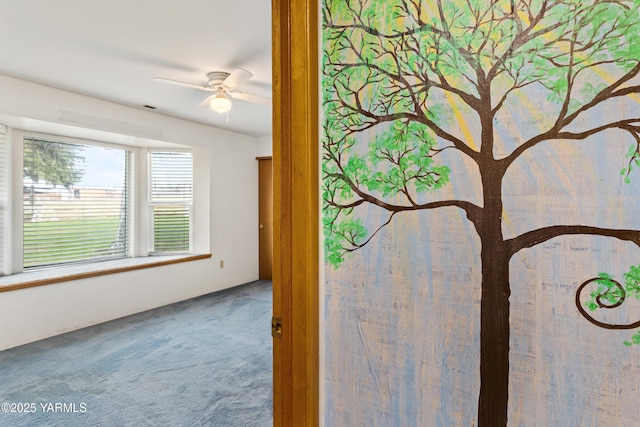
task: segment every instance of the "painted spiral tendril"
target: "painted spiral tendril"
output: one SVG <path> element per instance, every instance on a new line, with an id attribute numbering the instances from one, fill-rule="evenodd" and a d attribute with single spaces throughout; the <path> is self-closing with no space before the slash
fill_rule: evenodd
<path id="1" fill-rule="evenodd" d="M 633 329 L 640 327 L 640 321 L 629 324 L 617 324 L 601 322 L 592 317 L 585 309 L 581 303 L 581 293 L 590 283 L 598 283 L 609 282 L 610 286 L 606 286 L 606 290 L 593 297 L 598 308 L 611 309 L 615 309 L 624 303 L 627 293 L 623 286 L 617 281 L 610 278 L 597 277 L 586 280 L 579 286 L 576 292 L 575 303 L 577 308 L 581 315 L 591 323 L 602 328 L 609 329 L 616 329 L 620 330 Z"/>

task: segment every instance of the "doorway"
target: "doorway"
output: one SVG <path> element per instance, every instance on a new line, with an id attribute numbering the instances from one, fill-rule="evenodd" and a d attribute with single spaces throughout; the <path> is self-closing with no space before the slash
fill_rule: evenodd
<path id="1" fill-rule="evenodd" d="M 272 161 L 271 157 L 258 157 L 259 173 L 259 180 L 258 184 L 259 198 L 259 275 L 259 280 L 272 280 L 273 244 L 273 195 L 272 172 Z"/>

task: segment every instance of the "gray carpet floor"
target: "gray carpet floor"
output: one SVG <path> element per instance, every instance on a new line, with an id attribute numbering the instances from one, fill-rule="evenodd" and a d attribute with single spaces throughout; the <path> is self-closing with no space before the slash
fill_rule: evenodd
<path id="1" fill-rule="evenodd" d="M 259 427 L 272 425 L 272 345 L 270 333 L 272 291 L 271 282 L 260 281 L 72 332 L 0 352 L 0 426 L 65 426 L 188 426 Z"/>

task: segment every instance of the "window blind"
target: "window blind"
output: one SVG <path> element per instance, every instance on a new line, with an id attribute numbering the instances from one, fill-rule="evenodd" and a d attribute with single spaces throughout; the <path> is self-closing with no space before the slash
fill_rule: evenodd
<path id="1" fill-rule="evenodd" d="M 10 165 L 8 139 L 6 126 L 0 124 L 0 275 L 7 274 L 7 267 L 6 250 L 8 242 L 8 229 L 7 224 L 9 212 L 9 178 L 8 174 L 10 169 Z"/>
<path id="2" fill-rule="evenodd" d="M 90 261 L 128 256 L 130 210 L 129 169 L 132 153 L 128 150 L 31 138 L 25 138 L 23 161 L 23 263 L 26 268 L 73 262 Z"/>
<path id="3" fill-rule="evenodd" d="M 152 215 L 152 253 L 187 252 L 191 250 L 192 198 L 193 162 L 192 153 L 159 151 L 150 153 L 150 204 Z"/>

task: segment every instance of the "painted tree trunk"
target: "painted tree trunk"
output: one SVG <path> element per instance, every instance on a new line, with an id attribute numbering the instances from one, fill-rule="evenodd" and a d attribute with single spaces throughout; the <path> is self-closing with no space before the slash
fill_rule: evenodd
<path id="1" fill-rule="evenodd" d="M 480 335 L 480 389 L 478 405 L 478 427 L 501 427 L 507 425 L 508 384 L 509 376 L 509 338 L 510 334 L 509 315 L 509 298 L 510 294 L 509 279 L 509 262 L 502 250 L 502 242 L 482 237 L 482 252 L 481 256 L 482 266 L 482 288 Z"/>
<path id="2" fill-rule="evenodd" d="M 482 269 L 480 322 L 480 390 L 478 404 L 478 427 L 502 427 L 507 425 L 508 384 L 509 378 L 509 344 L 510 330 L 509 317 L 510 311 L 509 254 L 505 245 L 502 233 L 502 179 L 504 172 L 497 169 L 492 153 L 493 143 L 493 130 L 489 118 L 483 116 L 483 136 L 484 160 L 480 164 L 480 170 L 483 187 L 483 204 L 482 217 L 476 226 L 481 242 L 481 265 Z"/>

